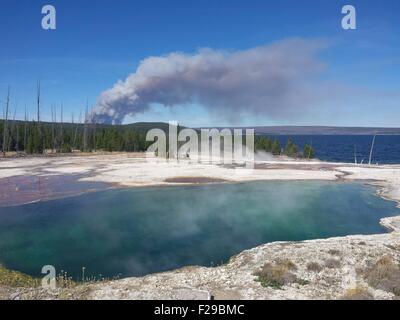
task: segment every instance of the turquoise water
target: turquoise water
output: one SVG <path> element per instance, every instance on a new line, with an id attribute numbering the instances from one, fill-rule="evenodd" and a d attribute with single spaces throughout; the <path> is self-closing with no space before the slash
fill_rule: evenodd
<path id="1" fill-rule="evenodd" d="M 368 234 L 385 232 L 378 222 L 381 217 L 400 214 L 394 203 L 375 196 L 375 188 L 356 183 L 318 182 L 252 182 L 239 184 L 224 184 L 200 186 L 113 190 L 15 207 L 0 208 L 0 262 L 9 268 L 40 277 L 42 265 L 54 265 L 58 271 L 65 270 L 74 278 L 80 277 L 82 268 L 86 268 L 86 275 L 114 277 L 138 276 L 190 265 L 215 265 L 226 261 L 231 256 L 243 250 L 268 242 L 282 240 L 301 240 L 353 234 Z"/>

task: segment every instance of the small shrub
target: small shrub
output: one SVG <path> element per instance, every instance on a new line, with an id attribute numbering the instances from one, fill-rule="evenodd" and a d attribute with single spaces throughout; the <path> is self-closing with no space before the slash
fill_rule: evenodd
<path id="1" fill-rule="evenodd" d="M 316 272 L 320 272 L 323 268 L 319 263 L 315 262 L 309 262 L 307 265 L 307 270 L 309 271 Z"/>
<path id="2" fill-rule="evenodd" d="M 298 278 L 297 277 L 296 283 L 300 284 L 301 285 L 306 285 L 310 283 L 310 281 L 304 279 Z"/>
<path id="3" fill-rule="evenodd" d="M 271 287 L 277 289 L 279 289 L 286 284 L 292 283 L 296 281 L 296 276 L 292 273 L 284 266 L 274 264 L 274 265 L 267 263 L 262 268 L 260 271 L 255 273 L 258 277 L 257 281 L 259 281 L 263 287 Z"/>
<path id="4" fill-rule="evenodd" d="M 325 261 L 325 266 L 328 268 L 334 269 L 335 268 L 339 268 L 341 264 L 339 260 L 331 258 L 326 260 Z"/>
<path id="5" fill-rule="evenodd" d="M 297 283 L 301 285 L 308 284 L 308 281 L 299 278 L 294 274 L 290 271 L 297 269 L 294 263 L 287 259 L 278 260 L 273 264 L 267 263 L 262 267 L 260 271 L 255 272 L 255 274 L 258 278 L 255 280 L 260 282 L 262 286 L 267 287 L 271 287 L 277 289 L 281 289 L 285 285 L 293 283 Z"/>
<path id="6" fill-rule="evenodd" d="M 297 270 L 297 266 L 289 259 L 285 258 L 283 259 L 279 258 L 276 260 L 276 264 L 286 268 L 289 270 Z"/>
<path id="7" fill-rule="evenodd" d="M 330 249 L 328 252 L 329 254 L 334 256 L 338 256 L 342 253 L 338 250 L 334 249 Z"/>
<path id="8" fill-rule="evenodd" d="M 309 159 L 311 159 L 315 157 L 315 151 L 311 145 L 307 144 L 304 146 L 303 153 L 303 157 Z"/>
<path id="9" fill-rule="evenodd" d="M 346 291 L 343 296 L 340 297 L 339 300 L 373 300 L 373 297 L 369 291 L 365 288 L 359 287 L 354 287 L 356 288 L 351 288 Z"/>
<path id="10" fill-rule="evenodd" d="M 68 276 L 67 272 L 66 272 L 62 270 L 60 274 L 56 276 L 56 282 L 58 287 L 65 288 L 72 288 L 76 286 L 76 284 L 73 280 L 72 277 Z"/>
<path id="11" fill-rule="evenodd" d="M 377 289 L 383 290 L 395 294 L 396 296 L 400 296 L 400 268 L 398 264 L 396 264 L 390 256 L 385 256 L 380 259 L 373 265 L 369 268 L 364 271 L 364 277 L 368 284 L 373 287 Z"/>

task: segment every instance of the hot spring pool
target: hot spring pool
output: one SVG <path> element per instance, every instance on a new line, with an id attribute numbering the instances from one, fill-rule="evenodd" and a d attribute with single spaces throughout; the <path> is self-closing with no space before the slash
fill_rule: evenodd
<path id="1" fill-rule="evenodd" d="M 245 250 L 267 242 L 286 240 L 302 240 L 354 234 L 369 234 L 386 232 L 379 224 L 379 218 L 400 214 L 394 202 L 387 201 L 375 195 L 375 188 L 358 183 L 314 182 L 259 182 L 179 187 L 163 187 L 139 189 L 122 189 L 94 193 L 73 197 L 13 207 L 0 208 L 0 263 L 9 268 L 39 277 L 43 265 L 53 265 L 59 273 L 62 269 L 75 278 L 80 278 L 84 266 L 88 276 L 122 277 L 143 275 L 172 269 L 188 265 L 216 265 L 226 261 L 231 256 Z"/>

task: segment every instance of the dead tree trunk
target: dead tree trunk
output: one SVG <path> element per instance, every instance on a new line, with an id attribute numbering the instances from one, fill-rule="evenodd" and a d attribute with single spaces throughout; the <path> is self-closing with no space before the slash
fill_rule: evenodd
<path id="1" fill-rule="evenodd" d="M 13 116 L 12 131 L 11 131 L 13 135 L 14 131 L 15 131 L 16 136 L 15 137 L 15 145 L 14 147 L 16 152 L 18 153 L 19 149 L 18 151 L 18 124 L 16 121 L 16 116 L 18 105 L 16 105 Z M 9 140 L 9 150 L 11 149 L 12 135 Z"/>
<path id="2" fill-rule="evenodd" d="M 81 123 L 82 111 L 80 111 L 78 123 L 76 125 L 73 141 L 73 150 L 77 149 L 76 148 L 76 142 L 79 126 Z"/>
<path id="3" fill-rule="evenodd" d="M 55 123 L 54 112 L 55 106 L 53 105 L 51 105 L 51 109 L 52 125 L 52 153 L 56 153 L 56 149 L 55 132 Z"/>
<path id="4" fill-rule="evenodd" d="M 87 150 L 87 135 L 88 127 L 87 129 L 88 119 L 88 101 L 86 105 L 85 118 L 84 126 L 83 143 L 83 151 L 86 152 Z"/>
<path id="5" fill-rule="evenodd" d="M 7 126 L 8 118 L 9 107 L 10 93 L 10 87 L 8 87 L 7 97 L 6 102 L 6 107 L 4 123 L 3 132 L 3 144 L 2 149 L 4 158 L 6 155 L 7 135 L 7 130 L 8 130 Z"/>
<path id="6" fill-rule="evenodd" d="M 42 136 L 41 126 L 40 121 L 40 106 L 41 92 L 40 81 L 38 81 L 37 86 L 37 125 L 39 141 L 39 144 L 42 144 L 43 149 L 42 152 L 43 154 L 45 151 L 45 149 L 44 140 Z"/>
<path id="7" fill-rule="evenodd" d="M 60 113 L 61 111 L 60 116 L 60 147 L 62 153 L 63 150 L 63 143 L 64 145 L 63 136 L 63 103 L 61 103 L 60 108 Z"/>
<path id="8" fill-rule="evenodd" d="M 12 148 L 11 143 L 12 145 L 14 132 L 15 128 L 15 125 L 16 109 L 14 109 L 13 117 L 8 129 L 7 132 L 8 133 L 6 145 L 7 146 L 6 151 L 10 151 Z"/>
<path id="9" fill-rule="evenodd" d="M 94 125 L 93 140 L 93 149 L 95 153 L 96 151 L 96 122 L 94 122 L 93 127 Z"/>
<path id="10" fill-rule="evenodd" d="M 24 126 L 24 150 L 26 153 L 27 147 L 27 108 L 25 104 L 25 109 Z"/>
<path id="11" fill-rule="evenodd" d="M 16 143 L 15 148 L 18 155 L 19 152 L 19 124 L 17 120 L 16 127 Z"/>

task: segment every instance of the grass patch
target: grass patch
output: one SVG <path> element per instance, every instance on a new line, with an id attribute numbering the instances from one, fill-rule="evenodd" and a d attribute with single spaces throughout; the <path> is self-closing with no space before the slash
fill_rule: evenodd
<path id="1" fill-rule="evenodd" d="M 328 249 L 328 254 L 335 256 L 338 256 L 342 253 L 338 250 L 334 249 L 330 249 L 329 251 Z"/>
<path id="2" fill-rule="evenodd" d="M 385 256 L 380 259 L 374 264 L 370 267 L 364 270 L 363 273 L 364 278 L 371 287 L 393 293 L 397 296 L 400 296 L 400 268 L 398 264 L 393 261 L 392 257 L 388 256 Z"/>
<path id="3" fill-rule="evenodd" d="M 346 291 L 339 299 L 340 300 L 373 300 L 373 296 L 372 295 L 366 288 L 360 287 L 354 287 L 356 288 L 351 288 Z"/>
<path id="4" fill-rule="evenodd" d="M 334 268 L 339 268 L 341 264 L 339 260 L 337 259 L 330 258 L 330 259 L 325 260 L 325 265 L 327 268 L 336 269 Z"/>
<path id="5" fill-rule="evenodd" d="M 7 269 L 0 265 L 0 285 L 2 286 L 17 287 L 31 287 L 29 288 L 38 287 L 40 284 L 40 279 L 34 278 L 30 276 L 16 271 L 12 271 Z"/>
<path id="6" fill-rule="evenodd" d="M 313 272 L 318 272 L 322 271 L 323 268 L 319 263 L 315 262 L 309 262 L 307 265 L 307 270 Z"/>
<path id="7" fill-rule="evenodd" d="M 279 265 L 289 270 L 293 271 L 297 270 L 297 266 L 289 259 L 285 258 L 284 259 L 278 258 L 275 263 L 277 265 Z"/>
<path id="8" fill-rule="evenodd" d="M 288 259 L 279 259 L 273 264 L 267 263 L 258 271 L 253 274 L 257 276 L 256 281 L 260 282 L 262 286 L 267 287 L 271 287 L 275 289 L 281 289 L 285 285 L 293 283 L 297 283 L 301 285 L 305 285 L 309 283 L 308 281 L 298 278 L 292 271 L 297 269 L 296 265 Z"/>
<path id="9" fill-rule="evenodd" d="M 101 274 L 97 276 L 91 276 L 89 277 L 85 275 L 86 267 L 82 267 L 82 274 L 80 278 L 81 279 L 73 279 L 73 277 L 69 276 L 67 272 L 63 270 L 58 274 L 56 278 L 57 286 L 59 288 L 65 288 L 70 289 L 75 288 L 81 285 L 95 284 L 109 282 L 107 281 L 112 281 L 119 280 L 120 276 L 118 275 L 111 278 L 107 277 L 103 277 Z M 221 264 L 222 266 L 222 261 Z"/>

